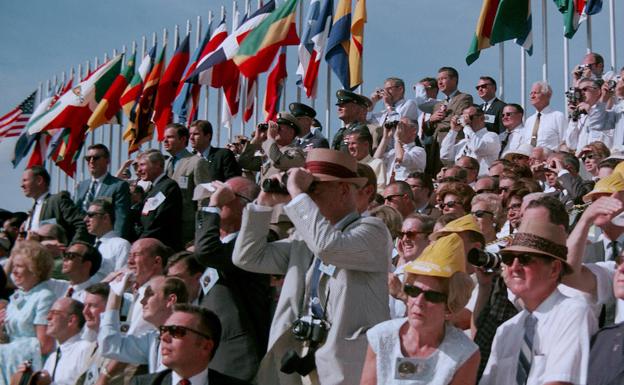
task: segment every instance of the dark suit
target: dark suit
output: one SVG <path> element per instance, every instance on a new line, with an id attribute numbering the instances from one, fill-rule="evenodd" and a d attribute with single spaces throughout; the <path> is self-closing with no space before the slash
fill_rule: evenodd
<path id="1" fill-rule="evenodd" d="M 266 350 L 271 319 L 271 297 L 269 276 L 245 271 L 235 266 L 232 261 L 232 254 L 235 242 L 235 238 L 225 244 L 221 242 L 219 234 L 220 218 L 219 214 L 200 211 L 197 214 L 197 223 L 195 251 L 198 259 L 204 266 L 216 269 L 220 275 L 218 281 L 203 298 L 200 305 L 214 311 L 220 318 L 223 330 L 219 347 L 210 364 L 211 368 L 241 379 L 252 379 L 255 374 L 262 356 Z"/>
<path id="2" fill-rule="evenodd" d="M 172 384 L 172 371 L 169 369 L 156 373 L 138 376 L 134 377 L 131 382 L 131 385 L 178 385 L 176 384 Z M 250 385 L 250 383 L 222 374 L 214 370 L 209 369 L 208 374 L 208 385 Z"/>
<path id="3" fill-rule="evenodd" d="M 95 197 L 96 198 L 104 197 L 111 198 L 114 208 L 115 215 L 114 230 L 120 237 L 128 238 L 130 234 L 130 223 L 128 219 L 128 213 L 131 205 L 129 187 L 128 183 L 107 173 L 100 186 Z M 83 203 L 91 183 L 91 179 L 87 179 L 79 183 L 74 201 L 78 208 L 83 209 Z"/>
<path id="4" fill-rule="evenodd" d="M 48 194 L 43 202 L 41 212 L 39 219 L 39 224 L 46 223 L 55 223 L 60 226 L 66 231 L 67 239 L 72 241 L 79 240 L 91 242 L 92 238 L 88 233 L 84 221 L 84 217 L 79 208 L 75 206 L 71 200 L 68 192 L 64 191 L 54 195 Z M 30 223 L 28 218 L 26 223 Z"/>
<path id="5" fill-rule="evenodd" d="M 209 172 L 206 180 L 202 180 L 199 182 L 204 183 L 209 182 L 214 180 L 218 180 L 223 182 L 235 176 L 241 176 L 242 174 L 241 168 L 238 163 L 233 152 L 224 148 L 210 147 L 204 159 L 204 161 L 208 163 L 207 167 Z"/>
<path id="6" fill-rule="evenodd" d="M 559 196 L 560 200 L 565 204 L 569 202 L 572 204 L 583 204 L 582 197 L 593 189 L 594 183 L 593 181 L 588 181 L 584 180 L 579 176 L 574 176 L 569 172 L 562 175 L 557 178 L 558 181 L 561 185 L 568 193 L 566 196 Z"/>
<path id="7" fill-rule="evenodd" d="M 495 98 L 489 105 L 487 110 L 483 112 L 487 115 L 493 115 L 495 118 L 494 123 L 486 123 L 486 128 L 490 131 L 497 133 L 502 133 L 505 129 L 502 123 L 502 113 L 504 106 L 505 108 L 506 103 L 497 98 Z M 485 105 L 485 102 L 481 105 L 482 109 Z"/>
<path id="8" fill-rule="evenodd" d="M 138 238 L 155 238 L 177 251 L 181 249 L 182 223 L 181 219 L 182 205 L 182 195 L 177 183 L 165 175 L 150 188 L 146 196 L 143 211 L 141 218 L 142 230 Z M 145 207 L 150 199 L 155 199 L 158 193 L 162 193 L 165 199 L 159 206 L 145 214 Z"/>

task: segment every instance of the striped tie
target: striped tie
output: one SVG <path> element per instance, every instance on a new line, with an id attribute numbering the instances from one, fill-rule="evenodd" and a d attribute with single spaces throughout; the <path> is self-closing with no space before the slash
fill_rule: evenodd
<path id="1" fill-rule="evenodd" d="M 523 338 L 520 351 L 516 378 L 517 385 L 522 385 L 526 384 L 530 372 L 533 355 L 533 343 L 537 319 L 531 314 L 526 317 L 524 327 L 525 332 Z"/>
<path id="2" fill-rule="evenodd" d="M 94 200 L 97 188 L 98 182 L 97 180 L 93 180 L 90 186 L 86 196 L 83 202 L 83 208 L 85 212 L 89 210 L 88 209 L 92 201 Z"/>

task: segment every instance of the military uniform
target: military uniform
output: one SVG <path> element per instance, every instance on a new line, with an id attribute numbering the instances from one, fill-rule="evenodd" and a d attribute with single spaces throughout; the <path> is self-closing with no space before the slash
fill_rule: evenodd
<path id="1" fill-rule="evenodd" d="M 296 146 L 305 150 L 310 148 L 329 148 L 329 144 L 327 140 L 320 132 L 311 130 L 306 135 L 298 137 L 295 142 Z M 289 109 L 292 115 L 297 118 L 306 117 L 310 119 L 311 123 L 315 121 L 316 112 L 313 108 L 302 103 L 294 102 L 289 104 Z"/>

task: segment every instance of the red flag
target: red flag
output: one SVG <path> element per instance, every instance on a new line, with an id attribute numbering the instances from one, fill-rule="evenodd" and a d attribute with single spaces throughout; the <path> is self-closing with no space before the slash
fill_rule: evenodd
<path id="1" fill-rule="evenodd" d="M 255 96 L 257 88 L 257 77 L 248 79 L 246 90 L 245 104 L 243 112 L 243 118 L 245 122 L 249 121 L 253 115 L 254 109 Z"/>
<path id="2" fill-rule="evenodd" d="M 158 133 L 158 140 L 161 141 L 164 139 L 164 133 L 166 125 L 172 121 L 172 104 L 176 95 L 176 91 L 181 83 L 181 79 L 185 68 L 189 60 L 189 35 L 187 35 L 179 47 L 178 47 L 164 73 L 159 85 L 154 104 L 154 115 L 153 120 L 156 125 Z"/>
<path id="3" fill-rule="evenodd" d="M 46 132 L 43 132 L 38 134 L 34 144 L 34 148 L 26 168 L 30 168 L 34 166 L 43 166 L 45 163 L 45 155 L 47 152 L 48 146 L 51 140 L 51 136 Z"/>
<path id="4" fill-rule="evenodd" d="M 266 93 L 264 103 L 264 109 L 267 121 L 271 120 L 275 120 L 277 113 L 279 110 L 279 104 L 285 80 L 287 76 L 286 63 L 286 48 L 284 45 L 280 50 L 277 62 L 271 71 L 267 78 Z"/>

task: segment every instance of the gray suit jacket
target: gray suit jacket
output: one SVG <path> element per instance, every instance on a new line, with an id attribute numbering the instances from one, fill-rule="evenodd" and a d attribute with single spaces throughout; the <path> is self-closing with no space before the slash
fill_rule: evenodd
<path id="1" fill-rule="evenodd" d="M 387 228 L 379 218 L 361 217 L 347 225 L 343 231 L 334 227 L 320 213 L 318 208 L 308 195 L 293 204 L 283 208 L 294 224 L 296 231 L 291 238 L 269 243 L 266 239 L 272 212 L 266 208 L 250 205 L 244 210 L 242 227 L 236 242 L 233 257 L 234 264 L 244 269 L 261 273 L 286 275 L 271 327 L 268 351 L 262 362 L 256 379 L 259 384 L 301 384 L 301 378 L 297 375 L 285 375 L 279 371 L 281 357 L 290 349 L 301 350 L 302 343 L 294 339 L 290 329 L 293 321 L 306 313 L 313 268 L 312 263 L 316 254 L 326 264 L 335 265 L 332 275 L 322 274 L 319 284 L 319 296 L 322 303 L 326 303 L 326 317 L 331 326 L 326 342 L 318 349 L 315 358 L 320 383 L 329 385 L 338 384 L 359 384 L 367 347 L 365 332 L 368 328 L 389 318 L 387 275 L 390 264 L 391 239 Z"/>
<path id="2" fill-rule="evenodd" d="M 107 173 L 100 186 L 96 194 L 96 198 L 103 197 L 111 198 L 115 212 L 115 216 L 114 231 L 120 236 L 126 238 L 130 235 L 130 222 L 128 217 L 128 213 L 130 208 L 130 196 L 128 183 Z M 74 201 L 77 207 L 82 210 L 82 205 L 91 183 L 91 179 L 87 179 L 79 183 Z"/>

